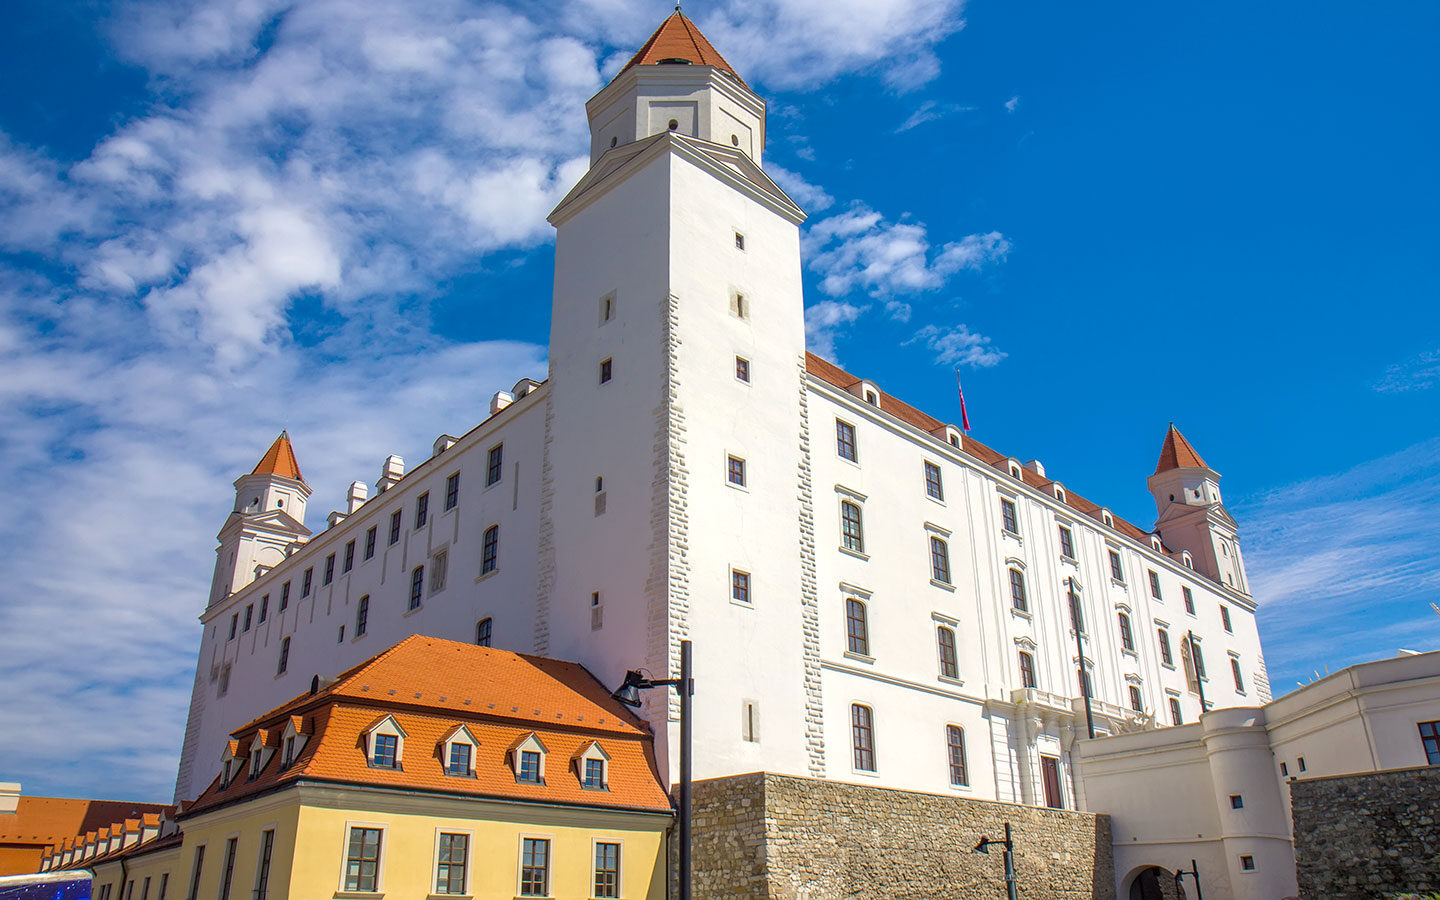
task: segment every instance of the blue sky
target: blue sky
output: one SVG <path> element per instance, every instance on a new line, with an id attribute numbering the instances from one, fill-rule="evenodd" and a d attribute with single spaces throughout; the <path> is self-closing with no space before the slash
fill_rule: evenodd
<path id="1" fill-rule="evenodd" d="M 1440 556 L 1440 245 L 1434 3 L 1089 4 L 984 0 L 709 3 L 688 11 L 771 106 L 766 166 L 811 214 L 804 238 L 811 346 L 939 417 L 956 418 L 952 367 L 962 368 L 975 434 L 1145 526 L 1155 513 L 1144 483 L 1172 418 L 1216 469 L 1241 529 L 1275 690 L 1362 659 L 1440 646 Z M 20 779 L 29 793 L 169 798 L 216 533 L 232 500 L 230 483 L 287 426 L 312 486 L 316 522 L 391 452 L 423 458 L 436 434 L 469 428 L 493 390 L 544 372 L 553 255 L 545 214 L 586 167 L 585 102 L 670 10 L 666 3 L 566 0 L 543 7 L 446 0 L 421 5 L 385 0 L 21 3 L 0 35 L 0 125 L 0 447 L 10 477 L 0 614 L 0 780 Z"/>

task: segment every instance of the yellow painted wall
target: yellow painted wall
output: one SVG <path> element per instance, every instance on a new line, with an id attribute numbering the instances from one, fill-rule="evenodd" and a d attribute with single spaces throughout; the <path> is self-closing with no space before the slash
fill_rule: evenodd
<path id="1" fill-rule="evenodd" d="M 230 900 L 250 900 L 257 883 L 262 830 L 273 829 L 276 834 L 271 859 L 267 898 L 281 900 L 289 896 L 289 880 L 299 810 L 295 791 L 284 791 L 215 811 L 183 819 L 180 823 L 184 839 L 166 900 L 183 900 L 188 894 L 197 846 L 207 847 L 196 897 L 202 900 L 218 898 L 226 857 L 226 841 L 232 836 L 237 838 L 237 850 L 229 896 Z M 125 900 L 112 895 L 111 900 Z M 138 887 L 134 900 L 139 900 Z"/>
<path id="2" fill-rule="evenodd" d="M 160 851 L 144 853 L 127 860 L 123 874 L 119 861 L 103 863 L 93 868 L 92 897 L 99 897 L 104 883 L 112 885 L 109 896 L 113 900 L 124 900 L 124 882 L 133 882 L 133 900 L 141 900 L 145 877 L 152 878 L 147 900 L 159 900 L 159 892 L 162 873 L 170 873 L 165 900 L 184 900 L 184 884 L 177 885 L 177 873 L 180 868 L 180 847 L 171 847 Z"/>

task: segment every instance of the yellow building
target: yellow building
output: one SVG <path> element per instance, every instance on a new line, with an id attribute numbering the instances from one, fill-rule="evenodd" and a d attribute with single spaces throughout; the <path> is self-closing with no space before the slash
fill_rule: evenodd
<path id="1" fill-rule="evenodd" d="M 656 772 L 649 730 L 584 669 L 575 664 L 415 635 L 344 674 L 327 687 L 292 701 L 235 731 L 222 759 L 222 773 L 179 818 L 181 834 L 147 841 L 111 855 L 65 860 L 64 847 L 53 847 L 45 868 L 93 868 L 96 900 L 236 900 L 462 896 L 478 898 L 518 898 L 661 900 L 665 896 L 666 840 L 673 810 Z"/>

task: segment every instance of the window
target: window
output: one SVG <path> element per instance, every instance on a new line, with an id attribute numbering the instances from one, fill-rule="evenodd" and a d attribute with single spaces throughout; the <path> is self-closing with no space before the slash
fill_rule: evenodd
<path id="1" fill-rule="evenodd" d="M 224 868 L 222 873 L 220 890 L 218 896 L 220 900 L 229 900 L 231 893 L 235 860 L 237 852 L 238 837 L 227 838 Z"/>
<path id="2" fill-rule="evenodd" d="M 370 601 L 369 595 L 364 595 L 358 600 L 354 633 L 357 638 L 365 634 L 368 626 L 368 609 Z"/>
<path id="3" fill-rule="evenodd" d="M 1009 571 L 1010 588 L 1013 608 L 1023 612 L 1029 610 L 1023 573 L 1017 568 L 1011 567 Z"/>
<path id="4" fill-rule="evenodd" d="M 860 505 L 849 501 L 842 501 L 841 506 L 842 530 L 843 545 L 845 549 L 860 553 L 864 553 L 863 526 Z"/>
<path id="5" fill-rule="evenodd" d="M 1182 596 L 1185 610 L 1188 614 L 1195 615 L 1195 609 L 1193 593 L 1190 587 L 1186 586 L 1182 586 Z"/>
<path id="6" fill-rule="evenodd" d="M 611 842 L 595 842 L 595 861 L 593 898 L 620 898 L 619 879 L 620 844 Z"/>
<path id="7" fill-rule="evenodd" d="M 518 781 L 537 784 L 541 783 L 541 760 L 540 753 L 536 751 L 525 750 L 520 752 L 519 767 L 517 777 Z"/>
<path id="8" fill-rule="evenodd" d="M 468 856 L 469 834 L 442 833 L 439 837 L 435 893 L 440 894 L 464 894 L 466 890 L 466 871 Z"/>
<path id="9" fill-rule="evenodd" d="M 429 495 L 426 491 L 417 498 L 416 504 L 414 528 L 418 529 L 424 527 L 428 520 L 428 509 Z"/>
<path id="10" fill-rule="evenodd" d="M 950 567 L 947 542 L 939 537 L 930 536 L 930 550 L 932 569 L 932 579 L 947 585 L 951 583 Z"/>
<path id="11" fill-rule="evenodd" d="M 1233 633 L 1231 617 L 1228 607 L 1222 604 L 1220 607 L 1222 626 L 1227 633 Z"/>
<path id="12" fill-rule="evenodd" d="M 259 615 L 258 618 L 258 622 L 262 623 L 266 621 L 268 615 L 269 595 L 267 594 L 262 596 Z"/>
<path id="13" fill-rule="evenodd" d="M 282 639 L 280 649 L 277 671 L 277 675 L 282 675 L 286 673 L 288 666 L 288 660 L 291 638 L 287 636 Z"/>
<path id="14" fill-rule="evenodd" d="M 371 526 L 366 533 L 363 558 L 366 560 L 373 558 L 376 549 L 377 537 L 377 526 Z"/>
<path id="15" fill-rule="evenodd" d="M 744 701 L 742 708 L 742 739 L 747 742 L 759 742 L 758 727 L 758 713 L 757 704 L 752 701 Z"/>
<path id="16" fill-rule="evenodd" d="M 291 582 L 287 581 L 282 586 L 279 605 L 279 610 L 283 611 L 287 609 L 291 590 Z"/>
<path id="17" fill-rule="evenodd" d="M 252 895 L 252 900 L 266 900 L 268 893 L 268 880 L 273 852 L 274 836 L 274 830 L 264 830 L 262 834 L 259 867 L 256 879 L 256 886 Z"/>
<path id="18" fill-rule="evenodd" d="M 941 676 L 947 678 L 958 679 L 958 662 L 955 630 L 951 627 L 940 624 L 937 628 L 937 643 Z"/>
<path id="19" fill-rule="evenodd" d="M 1150 594 L 1154 599 L 1163 601 L 1158 574 L 1153 570 L 1147 570 Z"/>
<path id="20" fill-rule="evenodd" d="M 873 714 L 870 707 L 860 704 L 852 704 L 852 727 L 853 761 L 855 771 L 876 772 L 873 720 Z"/>
<path id="21" fill-rule="evenodd" d="M 457 740 L 450 744 L 450 752 L 446 770 L 447 775 L 465 777 L 471 774 L 472 745 Z"/>
<path id="22" fill-rule="evenodd" d="M 854 598 L 846 598 L 846 623 L 847 645 L 848 652 L 869 657 L 867 612 L 864 602 Z"/>
<path id="23" fill-rule="evenodd" d="M 355 550 L 355 542 L 352 538 L 345 546 L 342 572 L 348 572 L 353 569 Z"/>
<path id="24" fill-rule="evenodd" d="M 938 501 L 944 501 L 942 475 L 939 465 L 926 461 L 924 465 L 924 471 L 926 495 Z"/>
<path id="25" fill-rule="evenodd" d="M 1229 799 L 1232 809 L 1242 809 L 1244 806 L 1242 795 L 1230 795 Z"/>
<path id="26" fill-rule="evenodd" d="M 1001 498 L 1002 522 L 1005 532 L 1019 536 L 1018 516 L 1015 502 L 1006 498 Z"/>
<path id="27" fill-rule="evenodd" d="M 745 249 L 745 239 L 744 235 L 738 232 L 735 232 L 735 245 L 736 249 L 743 250 Z"/>
<path id="28" fill-rule="evenodd" d="M 281 770 L 287 768 L 295 761 L 295 742 L 296 738 L 292 735 L 285 738 Z"/>
<path id="29" fill-rule="evenodd" d="M 744 320 L 747 316 L 747 306 L 745 294 L 739 292 L 735 292 L 731 294 L 730 308 L 731 314 Z"/>
<path id="30" fill-rule="evenodd" d="M 159 889 L 157 895 L 157 900 L 166 900 L 169 874 L 168 872 L 163 872 L 160 877 Z"/>
<path id="31" fill-rule="evenodd" d="M 1422 748 L 1425 753 L 1428 765 L 1440 765 L 1440 721 L 1417 722 L 1422 744 Z"/>
<path id="32" fill-rule="evenodd" d="M 727 479 L 730 484 L 743 487 L 746 483 L 745 460 L 734 456 L 727 456 Z"/>
<path id="33" fill-rule="evenodd" d="M 1193 662 L 1194 672 L 1197 678 L 1206 679 L 1207 676 L 1203 658 L 1199 644 L 1191 634 L 1187 639 L 1187 644 L 1190 649 Z"/>
<path id="34" fill-rule="evenodd" d="M 545 897 L 548 893 L 549 854 L 550 841 L 545 839 L 522 838 L 520 895 Z"/>
<path id="35" fill-rule="evenodd" d="M 346 861 L 345 878 L 345 891 L 350 892 L 377 892 L 379 880 L 379 866 L 381 843 L 381 828 L 351 827 Z"/>
<path id="36" fill-rule="evenodd" d="M 444 590 L 448 569 L 448 551 L 441 551 L 434 554 L 430 567 L 430 579 L 429 594 L 434 594 Z"/>
<path id="37" fill-rule="evenodd" d="M 963 729 L 955 725 L 946 725 L 946 737 L 950 784 L 954 786 L 968 786 L 968 777 Z"/>
<path id="38" fill-rule="evenodd" d="M 601 361 L 599 371 L 599 383 L 603 384 L 608 382 L 612 379 L 613 371 L 613 363 L 611 358 L 607 358 Z"/>
<path id="39" fill-rule="evenodd" d="M 1256 870 L 1256 865 L 1253 856 L 1249 855 L 1243 855 L 1240 857 L 1241 869 L 1244 871 L 1252 871 Z"/>
<path id="40" fill-rule="evenodd" d="M 196 900 L 203 868 L 206 846 L 202 844 L 196 847 L 190 884 L 187 894 L 187 900 Z"/>
<path id="41" fill-rule="evenodd" d="M 603 759 L 583 759 L 582 776 L 581 784 L 585 788 L 595 790 L 603 790 L 605 786 L 604 770 L 605 764 Z"/>
<path id="42" fill-rule="evenodd" d="M 142 886 L 141 900 L 148 900 L 151 878 L 150 876 L 146 876 L 143 881 Z M 257 900 L 263 900 L 264 894 L 262 892 Z"/>
<path id="43" fill-rule="evenodd" d="M 492 618 L 486 617 L 477 622 L 476 629 L 476 643 L 478 646 L 487 647 L 491 646 L 493 623 Z"/>
<path id="44" fill-rule="evenodd" d="M 836 428 L 837 454 L 842 458 L 854 462 L 858 462 L 858 452 L 854 425 L 837 419 Z"/>
<path id="45" fill-rule="evenodd" d="M 409 602 L 409 609 L 414 610 L 420 608 L 423 595 L 424 577 L 424 566 L 422 565 L 414 568 L 412 572 Z"/>
<path id="46" fill-rule="evenodd" d="M 1115 550 L 1111 549 L 1108 552 L 1112 577 L 1117 582 L 1124 582 L 1124 576 L 1120 554 Z"/>
<path id="47" fill-rule="evenodd" d="M 1135 649 L 1130 619 L 1128 615 L 1124 612 L 1118 612 L 1118 618 L 1119 630 L 1122 649 L 1133 653 Z"/>
<path id="48" fill-rule="evenodd" d="M 747 384 L 751 381 L 750 372 L 750 363 L 747 359 L 737 356 L 735 359 L 735 375 L 736 379 Z"/>
<path id="49" fill-rule="evenodd" d="M 242 629 L 242 632 L 247 632 L 251 629 L 254 609 L 253 604 L 247 604 L 244 611 L 244 620 Z"/>
<path id="50" fill-rule="evenodd" d="M 614 318 L 615 298 L 613 294 L 601 298 L 600 305 L 600 320 L 602 323 L 610 321 Z M 617 145 L 618 139 L 612 136 L 611 148 Z"/>
<path id="51" fill-rule="evenodd" d="M 1036 688 L 1037 684 L 1034 660 L 1032 653 L 1021 650 L 1018 655 L 1022 688 Z"/>
<path id="52" fill-rule="evenodd" d="M 392 546 L 399 541 L 401 533 L 402 515 L 402 511 L 397 509 L 391 515 L 388 543 Z"/>
<path id="53" fill-rule="evenodd" d="M 1298 765 L 1299 771 L 1303 772 L 1307 771 L 1307 766 L 1303 756 L 1297 758 Z"/>
<path id="54" fill-rule="evenodd" d="M 1134 685 L 1128 685 L 1128 691 L 1131 708 L 1138 713 L 1144 713 L 1144 708 L 1142 694 L 1140 688 Z"/>
<path id="55" fill-rule="evenodd" d="M 1083 612 L 1078 594 L 1072 589 L 1067 592 L 1071 625 L 1074 630 L 1081 633 L 1085 632 Z"/>
<path id="56" fill-rule="evenodd" d="M 1172 651 L 1167 630 L 1164 628 L 1157 628 L 1157 635 L 1160 651 L 1161 660 L 1162 664 L 1169 667 L 1173 667 L 1174 663 Z"/>
<path id="57" fill-rule="evenodd" d="M 487 487 L 495 484 L 501 481 L 503 473 L 503 442 L 489 449 L 487 458 L 486 483 Z"/>
<path id="58" fill-rule="evenodd" d="M 399 741 L 397 736 L 392 734 L 374 734 L 373 739 L 373 746 L 370 763 L 371 767 L 386 768 L 396 768 L 398 747 Z"/>
<path id="59" fill-rule="evenodd" d="M 458 504 L 458 497 L 460 478 L 459 471 L 447 476 L 444 509 L 447 511 L 454 509 Z"/>
<path id="60" fill-rule="evenodd" d="M 497 569 L 498 559 L 498 548 L 499 528 L 498 524 L 491 526 L 484 531 L 482 542 L 482 560 L 481 575 L 487 574 Z"/>
<path id="61" fill-rule="evenodd" d="M 322 580 L 322 586 L 332 584 L 335 567 L 335 560 L 336 554 L 332 553 L 327 556 L 325 564 L 324 573 Z"/>
<path id="62" fill-rule="evenodd" d="M 749 573 L 733 569 L 731 574 L 732 588 L 732 600 L 739 603 L 750 604 L 750 577 Z"/>
<path id="63" fill-rule="evenodd" d="M 1064 525 L 1058 526 L 1061 556 L 1066 559 L 1076 559 L 1074 548 L 1072 530 Z"/>
<path id="64" fill-rule="evenodd" d="M 1280 774 L 1284 777 L 1288 777 L 1288 768 L 1287 763 L 1281 761 L 1280 766 Z"/>
<path id="65" fill-rule="evenodd" d="M 1183 719 L 1179 699 L 1172 696 L 1169 700 L 1169 704 L 1172 722 L 1173 725 L 1178 726 L 1183 724 Z"/>

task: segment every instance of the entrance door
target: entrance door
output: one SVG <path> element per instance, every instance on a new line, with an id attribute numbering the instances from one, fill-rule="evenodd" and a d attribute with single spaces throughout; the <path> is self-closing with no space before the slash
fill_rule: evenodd
<path id="1" fill-rule="evenodd" d="M 1161 885 L 1161 879 L 1169 874 L 1155 866 L 1142 871 L 1133 881 L 1129 891 L 1129 900 L 1164 900 L 1165 893 Z"/>
<path id="2" fill-rule="evenodd" d="M 1041 765 L 1045 804 L 1048 808 L 1063 808 L 1059 771 L 1059 758 L 1041 755 L 1040 759 Z"/>

